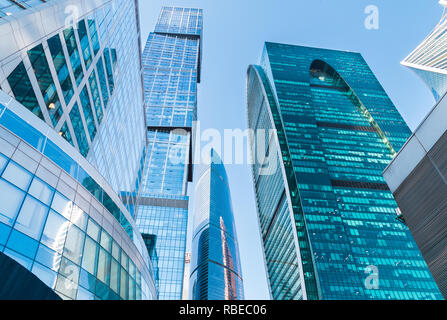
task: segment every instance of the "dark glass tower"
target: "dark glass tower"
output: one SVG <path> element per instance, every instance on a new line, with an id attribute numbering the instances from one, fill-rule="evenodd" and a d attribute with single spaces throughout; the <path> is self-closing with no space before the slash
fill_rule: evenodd
<path id="1" fill-rule="evenodd" d="M 197 85 L 200 80 L 200 65 L 202 22 L 202 10 L 166 7 L 162 10 L 154 32 L 149 35 L 142 57 L 147 131 L 147 155 L 145 160 L 141 191 L 141 198 L 137 218 L 137 223 L 144 238 L 151 238 L 149 252 L 157 252 L 157 258 L 152 260 L 158 261 L 159 299 L 181 299 L 184 269 L 184 262 L 186 243 L 188 207 L 187 186 L 192 179 L 192 170 L 191 163 L 193 144 L 191 137 L 192 123 L 196 119 L 197 99 Z"/>
<path id="2" fill-rule="evenodd" d="M 256 163 L 264 163 L 267 154 L 277 162 L 276 151 L 279 156 L 278 170 L 261 174 L 259 165 L 253 165 L 253 176 L 257 200 L 258 213 L 272 298 L 277 299 L 436 299 L 442 297 L 407 227 L 396 219 L 396 203 L 382 176 L 383 170 L 403 145 L 411 132 L 361 55 L 356 53 L 272 43 L 266 43 L 261 66 L 250 66 L 248 70 L 248 126 L 253 129 L 277 129 L 267 146 L 255 143 L 253 152 L 260 155 Z"/>
<path id="3" fill-rule="evenodd" d="M 211 164 L 198 180 L 196 188 L 195 199 L 194 222 L 193 241 L 191 259 L 190 298 L 194 300 L 244 300 L 242 278 L 238 245 L 227 175 L 221 160 L 215 151 L 211 149 Z"/>

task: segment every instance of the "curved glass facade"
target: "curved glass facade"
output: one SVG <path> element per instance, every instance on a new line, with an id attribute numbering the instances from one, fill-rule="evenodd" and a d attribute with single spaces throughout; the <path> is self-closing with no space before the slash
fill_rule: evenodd
<path id="1" fill-rule="evenodd" d="M 34 23 L 45 26 L 44 30 L 53 30 L 48 33 L 36 27 L 35 33 L 30 33 L 31 24 L 17 29 L 5 43 L 12 44 L 0 51 L 1 73 L 0 77 L 1 89 L 10 95 L 53 128 L 86 158 L 104 177 L 126 205 L 133 216 L 140 182 L 138 177 L 144 155 L 146 137 L 145 134 L 142 81 L 141 76 L 141 50 L 139 28 L 137 19 L 138 7 L 134 0 L 119 1 L 115 0 L 96 1 L 88 0 L 83 4 L 76 5 L 67 0 L 44 2 L 33 2 L 31 7 L 17 15 L 13 14 L 0 21 L 0 31 L 3 35 L 15 21 L 24 18 L 29 14 L 39 13 L 40 20 Z M 49 21 L 54 21 L 54 5 L 65 8 L 72 13 L 73 19 L 63 9 L 61 15 L 55 18 L 58 23 L 49 25 Z"/>
<path id="2" fill-rule="evenodd" d="M 260 165 L 253 165 L 253 176 L 257 200 L 259 220 L 271 293 L 273 299 L 440 299 L 440 293 L 407 227 L 396 219 L 397 205 L 382 176 L 382 171 L 405 142 L 411 132 L 360 54 L 266 42 L 261 66 L 251 66 L 248 71 L 248 111 L 249 127 L 253 129 L 276 129 L 276 133 L 264 150 L 266 160 L 269 151 L 278 150 L 279 165 L 277 171 L 270 175 L 260 174 Z M 254 144 L 253 153 L 261 147 Z"/>
<path id="3" fill-rule="evenodd" d="M 194 229 L 191 259 L 190 298 L 194 300 L 244 300 L 242 275 L 241 271 L 239 251 L 227 175 L 218 155 L 212 149 L 212 157 L 213 161 L 210 166 L 199 179 L 196 185 L 194 219 Z"/>
<path id="4" fill-rule="evenodd" d="M 441 20 L 430 34 L 408 57 L 403 60 L 401 64 L 410 68 L 417 74 L 418 74 L 430 89 L 436 101 L 439 101 L 447 91 L 447 61 L 445 53 L 445 48 L 447 44 L 447 15 L 445 11 Z"/>
<path id="5" fill-rule="evenodd" d="M 29 270 L 64 299 L 152 299 L 156 297 L 150 261 L 141 238 L 130 217 L 116 195 L 110 195 L 95 182 L 100 176 L 91 168 L 82 168 L 88 163 L 78 164 L 69 153 L 76 154 L 76 151 L 66 152 L 62 150 L 72 148 L 57 134 L 47 130 L 47 135 L 42 134 L 39 129 L 47 126 L 27 113 L 21 105 L 0 91 L 2 101 L 8 99 L 7 107 L 0 103 L 0 145 L 0 250 Z M 121 216 L 116 217 L 108 208 L 121 208 Z M 20 117 L 13 111 L 24 112 Z M 83 182 L 79 181 L 79 176 L 83 176 Z M 111 192 L 110 186 L 103 186 Z M 95 185 L 99 189 L 89 189 Z"/>
<path id="6" fill-rule="evenodd" d="M 0 19 L 0 34 L 4 35 L 0 49 L 0 117 L 2 166 L 1 170 L 2 188 L 14 196 L 8 199 L 2 194 L 0 213 L 0 249 L 33 273 L 64 299 L 156 299 L 157 295 L 151 261 L 144 241 L 133 220 L 136 207 L 146 146 L 143 85 L 141 74 L 141 49 L 138 15 L 138 3 L 134 0 L 87 0 L 80 2 L 60 0 L 56 1 L 22 1 L 23 7 Z M 20 7 L 18 3 L 1 9 L 10 10 Z"/>

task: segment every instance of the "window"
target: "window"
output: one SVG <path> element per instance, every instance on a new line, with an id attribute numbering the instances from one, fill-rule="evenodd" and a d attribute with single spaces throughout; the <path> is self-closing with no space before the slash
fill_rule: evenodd
<path id="1" fill-rule="evenodd" d="M 42 44 L 40 44 L 28 51 L 28 55 L 30 60 L 45 102 L 48 110 L 49 114 L 54 126 L 56 125 L 61 116 L 63 112 L 58 95 L 56 90 L 48 63 L 45 54 Z"/>
<path id="2" fill-rule="evenodd" d="M 98 270 L 97 275 L 98 279 L 102 281 L 108 285 L 110 280 L 111 256 L 104 249 L 100 248 L 99 254 L 98 265 Z"/>
<path id="3" fill-rule="evenodd" d="M 0 221 L 6 224 L 11 226 L 13 223 L 20 207 L 24 198 L 25 194 L 24 192 L 13 186 L 0 178 Z"/>
<path id="4" fill-rule="evenodd" d="M 54 190 L 54 189 L 36 177 L 35 177 L 28 192 L 30 194 L 42 202 L 47 205 L 50 205 L 52 198 Z"/>
<path id="5" fill-rule="evenodd" d="M 79 53 L 73 28 L 70 28 L 63 31 L 66 44 L 68 53 L 69 54 L 73 72 L 77 85 L 80 84 L 84 76 L 82 66 L 81 59 Z"/>
<path id="6" fill-rule="evenodd" d="M 87 234 L 91 237 L 96 241 L 99 241 L 100 229 L 100 227 L 91 219 L 89 219 L 88 224 L 87 230 Z"/>
<path id="7" fill-rule="evenodd" d="M 31 196 L 27 196 L 24 202 L 16 222 L 14 228 L 22 232 L 35 239 L 39 239 L 42 231 L 43 227 L 48 211 L 48 207 L 44 206 L 43 204 L 32 197 Z"/>
<path id="8" fill-rule="evenodd" d="M 71 217 L 71 221 L 78 226 L 81 230 L 85 231 L 86 226 L 88 217 L 87 216 L 78 206 L 74 205 L 73 204 L 73 208 Z"/>
<path id="9" fill-rule="evenodd" d="M 93 101 L 95 109 L 96 117 L 98 122 L 98 126 L 102 121 L 103 117 L 102 107 L 101 106 L 101 101 L 99 92 L 95 75 L 95 71 L 94 73 L 93 71 L 89 78 L 90 89 L 92 94 Z"/>
<path id="10" fill-rule="evenodd" d="M 68 230 L 69 222 L 63 217 L 51 209 L 48 217 L 41 240 L 41 242 L 50 248 L 60 253 L 61 253 L 64 246 L 66 235 Z"/>
<path id="11" fill-rule="evenodd" d="M 77 264 L 81 263 L 82 252 L 83 248 L 81 244 L 84 242 L 84 234 L 79 228 L 74 225 L 70 225 L 67 236 L 63 255 L 71 260 Z"/>
<path id="12" fill-rule="evenodd" d="M 89 43 L 85 21 L 86 20 L 80 20 L 78 24 L 78 33 L 81 46 L 85 64 L 86 65 L 86 69 L 88 70 L 91 64 L 92 60 L 92 56 Z"/>
<path id="13" fill-rule="evenodd" d="M 109 97 L 107 87 L 107 85 L 104 68 L 103 59 L 101 55 L 97 63 L 97 67 L 99 79 L 104 106 L 104 110 L 105 108 L 106 110 L 109 99 Z"/>
<path id="14" fill-rule="evenodd" d="M 105 230 L 102 230 L 101 237 L 101 243 L 100 241 L 101 246 L 109 252 L 111 251 L 112 239 Z"/>
<path id="15" fill-rule="evenodd" d="M 84 251 L 82 264 L 82 268 L 83 268 L 90 273 L 90 274 L 95 275 L 96 260 L 97 258 L 98 250 L 98 246 L 91 238 L 87 237 L 86 236 Z"/>
<path id="16" fill-rule="evenodd" d="M 65 197 L 58 192 L 56 192 L 51 207 L 56 211 L 64 216 L 65 218 L 70 219 L 73 203 Z"/>
<path id="17" fill-rule="evenodd" d="M 94 139 L 96 134 L 96 128 L 92 111 L 92 108 L 90 104 L 89 94 L 87 88 L 87 86 L 84 86 L 84 87 L 80 94 L 80 98 L 83 112 L 87 127 L 87 129 L 89 133 L 91 142 L 93 142 Z"/>
<path id="18" fill-rule="evenodd" d="M 2 177 L 15 185 L 20 188 L 26 191 L 28 187 L 31 180 L 31 174 L 27 171 L 13 162 L 10 162 L 3 173 Z"/>
<path id="19" fill-rule="evenodd" d="M 65 122 L 61 128 L 59 134 L 73 146 L 74 146 L 72 138 L 68 127 L 67 122 Z"/>
<path id="20" fill-rule="evenodd" d="M 59 33 L 48 40 L 48 45 L 53 59 L 54 65 L 66 103 L 68 105 L 74 93 L 69 71 L 66 62 L 65 57 L 61 43 Z"/>
<path id="21" fill-rule="evenodd" d="M 80 112 L 77 103 L 75 103 L 72 108 L 72 109 L 70 113 L 70 117 L 73 127 L 78 144 L 80 153 L 85 157 L 87 156 L 89 148 L 89 146 L 85 132 Z"/>
<path id="22" fill-rule="evenodd" d="M 8 77 L 8 82 L 11 88 L 16 100 L 26 107 L 30 111 L 38 117 L 44 121 L 44 118 L 31 83 L 26 70 L 22 61 L 19 64 L 12 72 Z"/>

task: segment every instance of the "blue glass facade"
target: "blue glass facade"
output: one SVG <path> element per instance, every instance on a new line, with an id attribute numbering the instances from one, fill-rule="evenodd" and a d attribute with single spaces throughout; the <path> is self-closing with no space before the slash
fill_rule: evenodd
<path id="1" fill-rule="evenodd" d="M 48 127 L 35 119 L 33 115 L 22 114 L 24 107 L 10 98 L 4 93 L 0 91 L 0 204 L 0 251 L 10 257 L 36 276 L 51 289 L 64 299 L 99 299 L 103 300 L 126 299 L 155 299 L 156 295 L 152 266 L 142 238 L 125 207 L 107 184 L 99 185 L 100 175 L 56 133 L 51 130 L 44 134 L 40 130 L 47 131 Z"/>
<path id="2" fill-rule="evenodd" d="M 160 299 L 181 299 L 182 293 L 188 210 L 187 183 L 192 180 L 192 168 L 189 164 L 193 149 L 191 135 L 193 121 L 196 120 L 197 106 L 197 84 L 200 80 L 202 17 L 202 10 L 195 9 L 165 7 L 162 10 L 154 32 L 149 35 L 142 57 L 147 133 L 147 154 L 145 159 L 139 206 L 137 217 L 137 223 L 144 236 L 153 239 L 150 246 L 155 246 L 158 264 L 158 286 Z"/>
<path id="3" fill-rule="evenodd" d="M 26 52 L 25 58 L 13 69 L 3 70 L 7 79 L 1 79 L 2 89 L 55 129 L 100 171 L 121 198 L 133 215 L 138 191 L 135 184 L 137 179 L 146 139 L 143 113 L 143 87 L 135 84 L 141 83 L 140 42 L 137 20 L 137 3 L 132 0 L 121 2 L 114 0 L 106 3 L 85 14 L 80 14 L 79 20 L 67 25 L 63 25 L 56 33 L 49 36 L 44 34 L 37 45 L 33 44 L 30 48 L 18 48 L 16 55 L 21 51 Z M 28 2 L 34 6 L 28 11 L 42 10 L 44 16 L 49 5 L 41 6 L 39 2 Z M 9 57 L 4 58 L 0 57 L 0 61 L 9 61 Z M 121 111 L 126 105 L 126 112 Z M 15 19 L 13 15 L 7 19 Z"/>
<path id="4" fill-rule="evenodd" d="M 224 165 L 216 152 L 212 149 L 211 154 L 212 163 L 197 181 L 195 196 L 194 223 L 193 240 L 191 257 L 190 298 L 194 300 L 244 300 L 244 294 L 240 258 L 228 180 Z"/>
<path id="5" fill-rule="evenodd" d="M 146 130 L 144 118 L 144 99 L 141 72 L 141 49 L 138 16 L 138 2 L 133 0 L 87 0 L 78 5 L 68 0 L 50 1 L 4 1 L 0 4 L 0 33 L 4 36 L 0 52 L 0 98 L 1 160 L 0 181 L 3 194 L 0 211 L 0 250 L 30 271 L 64 299 L 155 299 L 157 295 L 151 261 L 143 239 L 133 219 L 141 176 L 141 168 L 146 148 Z M 58 8 L 72 9 L 72 16 Z M 5 32 L 15 25 L 15 32 Z M 10 199 L 5 198 L 8 193 L 14 196 Z"/>
<path id="6" fill-rule="evenodd" d="M 278 151 L 278 170 L 272 174 L 261 176 L 258 164 L 252 167 L 257 199 L 258 213 L 271 292 L 273 299 L 440 299 L 441 295 L 407 227 L 396 219 L 397 205 L 382 176 L 383 170 L 403 145 L 411 132 L 360 54 L 354 53 L 272 43 L 266 43 L 261 66 L 251 66 L 248 71 L 248 108 L 249 126 L 254 129 L 276 129 L 277 133 L 266 150 Z"/>

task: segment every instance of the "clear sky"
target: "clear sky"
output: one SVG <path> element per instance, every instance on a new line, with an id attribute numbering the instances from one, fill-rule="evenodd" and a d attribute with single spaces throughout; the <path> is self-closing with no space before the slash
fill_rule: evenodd
<path id="1" fill-rule="evenodd" d="M 248 65 L 258 63 L 265 41 L 311 46 L 360 52 L 367 62 L 412 130 L 416 128 L 434 104 L 434 99 L 422 81 L 411 71 L 400 65 L 400 61 L 408 55 L 429 33 L 441 18 L 442 9 L 437 0 L 285 0 L 278 1 L 268 0 L 140 0 L 141 31 L 143 47 L 149 33 L 153 31 L 161 6 L 195 7 L 204 9 L 204 24 L 202 78 L 199 86 L 198 115 L 202 129 L 213 128 L 220 130 L 236 128 L 245 129 L 247 125 L 246 112 L 246 72 Z M 246 299 L 265 299 L 269 297 L 261 248 L 250 167 L 242 165 L 228 165 L 227 169 L 231 190 L 240 250 Z M 379 8 L 379 30 L 369 30 L 364 27 L 365 9 L 370 4 Z"/>

